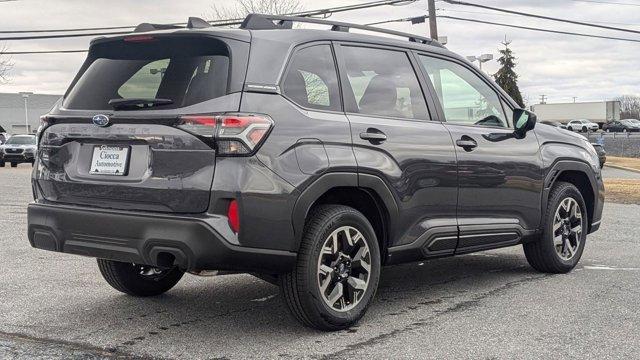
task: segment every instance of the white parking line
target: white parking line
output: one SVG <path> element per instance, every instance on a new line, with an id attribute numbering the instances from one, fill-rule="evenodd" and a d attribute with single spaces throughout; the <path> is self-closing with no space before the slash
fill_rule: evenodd
<path id="1" fill-rule="evenodd" d="M 640 271 L 640 268 L 622 268 L 606 266 L 585 266 L 582 268 L 589 270 L 596 270 L 615 271 Z"/>

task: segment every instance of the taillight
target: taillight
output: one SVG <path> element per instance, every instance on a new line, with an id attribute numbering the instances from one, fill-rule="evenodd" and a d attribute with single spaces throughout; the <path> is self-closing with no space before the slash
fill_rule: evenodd
<path id="1" fill-rule="evenodd" d="M 245 114 L 225 114 L 221 115 L 194 115 L 184 116 L 180 118 L 179 128 L 199 136 L 214 139 L 219 155 L 244 155 L 251 154 L 264 140 L 273 125 L 271 118 L 265 115 Z"/>
<path id="2" fill-rule="evenodd" d="M 236 200 L 232 200 L 229 204 L 228 211 L 227 215 L 230 228 L 237 234 L 238 232 L 239 234 L 240 226 L 240 222 L 238 204 Z"/>

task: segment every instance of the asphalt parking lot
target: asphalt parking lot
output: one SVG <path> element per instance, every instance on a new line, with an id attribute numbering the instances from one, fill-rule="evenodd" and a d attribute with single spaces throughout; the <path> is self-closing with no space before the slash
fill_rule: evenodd
<path id="1" fill-rule="evenodd" d="M 581 262 L 575 271 L 566 275 L 548 275 L 537 273 L 528 266 L 520 247 L 385 268 L 378 294 L 367 315 L 357 327 L 335 333 L 323 333 L 303 328 L 290 317 L 276 287 L 248 275 L 233 275 L 210 278 L 187 276 L 170 292 L 157 298 L 141 299 L 127 297 L 110 288 L 99 275 L 94 259 L 33 250 L 26 239 L 26 205 L 31 199 L 29 180 L 30 166 L 22 166 L 0 170 L 0 358 L 165 358 L 314 358 L 331 359 L 354 358 L 430 358 L 483 359 L 596 358 L 601 359 L 638 358 L 640 353 L 640 239 L 640 206 L 606 203 L 602 230 L 590 236 Z M 606 171 L 606 176 L 632 175 Z"/>

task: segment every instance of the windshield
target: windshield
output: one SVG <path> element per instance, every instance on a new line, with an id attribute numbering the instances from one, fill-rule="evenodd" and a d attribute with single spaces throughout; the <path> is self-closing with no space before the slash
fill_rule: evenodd
<path id="1" fill-rule="evenodd" d="M 164 101 L 148 102 L 152 105 L 143 108 L 171 109 L 188 106 L 226 95 L 229 71 L 229 55 L 225 44 L 218 40 L 207 38 L 184 38 L 178 39 L 174 38 L 150 39 L 143 42 L 128 42 L 121 40 L 95 45 L 85 65 L 85 70 L 69 92 L 64 102 L 64 107 L 71 109 L 102 110 L 113 109 L 109 101 L 122 103 L 128 100 L 141 100 L 163 99 Z"/>
<path id="2" fill-rule="evenodd" d="M 9 138 L 6 143 L 8 145 L 36 145 L 36 137 L 34 136 L 12 136 L 14 137 Z"/>

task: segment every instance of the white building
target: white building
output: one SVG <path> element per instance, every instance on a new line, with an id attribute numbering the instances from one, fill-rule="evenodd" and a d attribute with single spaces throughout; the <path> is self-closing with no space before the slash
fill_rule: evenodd
<path id="1" fill-rule="evenodd" d="M 25 132 L 25 104 L 22 95 L 15 93 L 0 93 L 0 127 L 4 128 L 9 133 L 16 134 Z M 28 97 L 27 102 L 30 131 L 33 132 L 39 127 L 39 118 L 43 115 L 49 112 L 49 111 L 62 95 L 33 94 Z"/>

